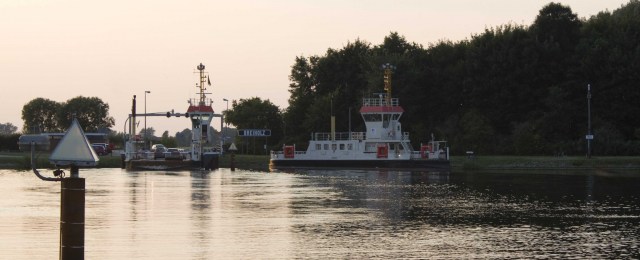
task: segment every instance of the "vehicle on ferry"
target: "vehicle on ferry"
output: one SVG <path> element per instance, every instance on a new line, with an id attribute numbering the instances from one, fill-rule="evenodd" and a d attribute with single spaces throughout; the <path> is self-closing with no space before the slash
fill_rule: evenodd
<path id="1" fill-rule="evenodd" d="M 271 151 L 270 158 L 270 169 L 302 168 L 365 168 L 416 169 L 446 169 L 450 168 L 449 153 L 449 148 L 446 141 L 436 141 L 432 133 L 430 141 L 421 144 L 419 150 L 413 150 L 408 132 L 403 132 L 400 120 L 404 110 L 401 106 L 398 98 L 392 98 L 391 91 L 391 74 L 394 67 L 386 63 L 383 67 L 385 92 L 369 98 L 363 98 L 361 107 L 359 111 L 366 125 L 366 132 L 335 132 L 334 120 L 332 116 L 332 131 L 327 133 L 313 133 L 306 151 L 297 151 L 295 145 L 283 145 L 282 151 Z"/>

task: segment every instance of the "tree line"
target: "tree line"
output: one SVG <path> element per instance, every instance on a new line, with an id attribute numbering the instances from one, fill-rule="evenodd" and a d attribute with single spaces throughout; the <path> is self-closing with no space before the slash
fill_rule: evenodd
<path id="1" fill-rule="evenodd" d="M 426 47 L 410 42 L 394 31 L 378 46 L 359 40 L 349 43 L 341 49 L 330 49 L 322 56 L 297 57 L 292 67 L 289 104 L 283 114 L 286 135 L 282 142 L 301 144 L 307 142 L 310 132 L 329 131 L 330 110 L 335 112 L 338 131 L 348 131 L 348 118 L 353 116 L 351 131 L 364 131 L 364 125 L 357 112 L 362 99 L 366 94 L 383 92 L 381 64 L 390 63 L 398 67 L 393 76 L 393 95 L 399 98 L 405 112 L 400 121 L 416 143 L 429 141 L 432 133 L 440 139 L 448 140 L 454 154 L 462 154 L 469 149 L 484 154 L 520 154 L 524 155 L 585 154 L 587 129 L 587 84 L 592 86 L 592 123 L 595 153 L 605 155 L 627 155 L 640 153 L 640 90 L 638 86 L 640 66 L 640 2 L 634 0 L 612 12 L 602 12 L 588 19 L 581 19 L 567 6 L 553 2 L 543 7 L 532 24 L 528 26 L 509 24 L 487 29 L 482 33 L 458 42 L 441 41 Z"/>
<path id="2" fill-rule="evenodd" d="M 23 130 L 24 134 L 33 134 L 49 132 L 64 132 L 71 124 L 73 118 L 75 117 L 83 128 L 85 132 L 96 132 L 101 131 L 106 133 L 113 126 L 115 121 L 113 117 L 109 116 L 109 105 L 97 97 L 87 97 L 79 96 L 70 99 L 65 102 L 58 102 L 45 98 L 35 98 L 24 105 L 22 110 Z"/>
<path id="3" fill-rule="evenodd" d="M 266 139 L 236 138 L 235 143 L 251 147 L 267 145 L 267 149 L 280 149 L 281 144 L 294 144 L 304 149 L 311 132 L 329 132 L 332 112 L 336 117 L 336 131 L 364 131 L 364 124 L 358 112 L 363 97 L 383 91 L 383 72 L 379 65 L 390 63 L 396 66 L 393 76 L 393 96 L 398 97 L 405 111 L 401 120 L 404 130 L 409 132 L 415 147 L 431 139 L 431 135 L 448 140 L 453 154 L 462 154 L 469 149 L 481 154 L 549 155 L 577 155 L 586 153 L 587 116 L 587 85 L 592 89 L 591 114 L 594 153 L 601 155 L 637 155 L 640 151 L 640 31 L 640 1 L 634 0 L 612 12 L 604 11 L 587 19 L 581 19 L 567 6 L 551 2 L 542 8 L 531 25 L 508 24 L 496 27 L 457 42 L 442 40 L 427 47 L 408 41 L 397 32 L 392 32 L 377 46 L 358 39 L 339 49 L 328 49 L 324 55 L 297 56 L 291 68 L 289 91 L 289 106 L 281 110 L 271 102 L 257 97 L 233 101 L 233 107 L 225 112 L 225 121 L 241 129 L 266 128 L 272 130 L 272 136 Z M 41 98 L 30 101 L 23 110 L 24 131 L 60 131 L 70 124 L 70 113 L 75 112 L 87 132 L 113 125 L 113 118 L 108 116 L 108 105 L 93 98 L 78 97 L 61 104 Z M 165 131 L 162 139 L 179 144 L 188 134 L 183 131 L 172 141 Z M 83 114 L 79 111 L 93 111 L 96 106 L 102 111 Z M 260 148 L 248 151 L 258 154 L 264 153 Z"/>

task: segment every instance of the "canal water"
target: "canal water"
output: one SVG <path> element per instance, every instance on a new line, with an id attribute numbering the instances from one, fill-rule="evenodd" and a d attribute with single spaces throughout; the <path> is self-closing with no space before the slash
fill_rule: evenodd
<path id="1" fill-rule="evenodd" d="M 487 258 L 640 258 L 640 172 L 538 172 L 534 171 L 516 172 L 451 173 L 433 172 L 304 170 L 272 173 L 222 169 L 203 174 L 199 172 L 128 172 L 118 169 L 82 169 L 80 175 L 86 179 L 85 259 L 194 259 L 393 258 L 462 259 Z M 38 180 L 31 172 L 0 170 L 0 259 L 57 259 L 59 250 L 60 184 Z"/>

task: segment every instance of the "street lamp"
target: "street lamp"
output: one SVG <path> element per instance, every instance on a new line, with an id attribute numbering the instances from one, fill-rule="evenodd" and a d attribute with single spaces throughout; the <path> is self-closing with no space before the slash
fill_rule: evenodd
<path id="1" fill-rule="evenodd" d="M 224 129 L 223 130 L 223 144 L 225 144 L 226 140 L 225 141 L 226 136 L 225 132 L 227 131 Z M 227 110 L 228 112 L 228 99 L 224 98 L 223 97 L 223 101 L 227 102 L 226 103 L 226 107 L 225 114 Z M 227 123 L 227 129 L 228 127 L 228 121 Z M 225 121 L 227 120 L 225 119 L 224 119 Z"/>
<path id="2" fill-rule="evenodd" d="M 146 118 L 147 111 L 146 108 L 146 96 L 152 92 L 148 91 L 145 91 L 145 96 L 144 94 L 145 100 L 145 106 L 144 127 L 144 131 L 145 129 L 144 136 L 145 143 L 144 145 L 146 150 L 147 144 L 147 136 L 148 132 Z"/>
<path id="3" fill-rule="evenodd" d="M 592 96 L 591 91 L 591 86 L 589 83 L 587 86 L 587 100 L 588 126 L 588 132 L 586 136 L 587 142 L 587 158 L 590 159 L 592 154 L 591 147 L 591 143 L 593 139 L 593 136 L 591 124 L 591 100 Z"/>

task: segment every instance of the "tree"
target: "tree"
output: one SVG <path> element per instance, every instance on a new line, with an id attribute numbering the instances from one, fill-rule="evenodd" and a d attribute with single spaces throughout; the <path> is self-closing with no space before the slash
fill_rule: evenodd
<path id="1" fill-rule="evenodd" d="M 56 116 L 62 105 L 60 103 L 44 98 L 36 98 L 24 105 L 22 111 L 22 118 L 24 122 L 23 130 L 26 133 L 59 132 L 61 129 Z"/>
<path id="2" fill-rule="evenodd" d="M 109 143 L 115 145 L 113 146 L 120 148 L 121 150 L 124 146 L 125 139 L 124 141 L 124 139 L 125 133 L 123 132 L 110 131 L 108 134 L 108 139 Z"/>
<path id="3" fill-rule="evenodd" d="M 9 135 L 13 134 L 17 131 L 17 127 L 16 126 L 9 122 L 5 123 L 0 124 L 0 135 Z"/>
<path id="4" fill-rule="evenodd" d="M 295 122 L 301 122 L 305 120 L 309 103 L 313 101 L 314 97 L 314 90 L 313 65 L 318 58 L 314 56 L 308 59 L 304 57 L 296 57 L 295 62 L 291 70 L 289 90 L 290 95 L 289 100 L 289 106 L 287 107 L 283 117 L 284 117 L 285 122 L 290 122 L 284 126 L 283 133 L 285 138 L 284 143 L 291 143 L 306 142 L 307 135 L 306 130 L 301 124 Z"/>
<path id="5" fill-rule="evenodd" d="M 462 139 L 466 148 L 477 152 L 488 153 L 492 152 L 493 146 L 494 148 L 495 136 L 494 131 L 487 118 L 475 110 L 471 110 L 464 115 L 461 119 L 461 126 L 463 133 Z"/>
<path id="6" fill-rule="evenodd" d="M 86 132 L 94 132 L 102 128 L 108 128 L 114 125 L 115 119 L 109 115 L 109 105 L 97 97 L 87 97 L 79 96 L 68 100 L 68 101 L 63 104 L 57 114 L 58 121 L 58 125 L 66 129 L 71 123 L 73 117 L 75 116 L 80 124 Z"/>
<path id="7" fill-rule="evenodd" d="M 612 12 L 602 12 L 585 22 L 581 40 L 578 49 L 581 64 L 582 80 L 578 92 L 580 100 L 584 100 L 584 96 L 587 84 L 591 84 L 593 93 L 593 105 L 594 117 L 601 117 L 605 121 L 614 124 L 618 131 L 627 139 L 635 138 L 635 132 L 640 126 L 640 107 L 638 103 L 640 96 L 640 89 L 637 84 L 640 80 L 640 27 L 640 1 L 631 1 L 625 6 Z M 593 128 L 600 127 L 594 123 Z"/>
<path id="8" fill-rule="evenodd" d="M 176 133 L 175 137 L 176 141 L 176 145 L 179 147 L 189 147 L 191 144 L 192 132 L 190 129 L 186 128 L 183 131 L 179 132 Z"/>
<path id="9" fill-rule="evenodd" d="M 507 154 L 582 154 L 587 122 L 586 109 L 586 85 L 592 86 L 592 128 L 600 131 L 597 147 L 605 154 L 637 154 L 640 135 L 640 89 L 637 85 L 640 77 L 640 1 L 634 0 L 614 12 L 605 11 L 582 21 L 568 6 L 551 2 L 542 8 L 530 26 L 509 24 L 486 30 L 470 39 L 457 42 L 442 41 L 427 48 L 407 41 L 394 31 L 379 45 L 372 46 L 359 40 L 348 44 L 341 49 L 328 49 L 324 55 L 296 58 L 290 74 L 289 105 L 283 116 L 286 129 L 286 142 L 294 142 L 303 148 L 310 132 L 327 130 L 331 110 L 336 115 L 337 131 L 347 131 L 347 111 L 351 108 L 356 111 L 364 95 L 382 92 L 382 73 L 378 67 L 387 62 L 396 65 L 397 69 L 393 75 L 393 96 L 399 98 L 405 111 L 401 119 L 405 131 L 409 131 L 413 141 L 428 138 L 430 133 L 446 138 L 456 154 L 471 149 L 484 153 Z M 362 120 L 355 120 L 351 129 L 357 132 L 362 125 Z"/>
<path id="10" fill-rule="evenodd" d="M 580 28 L 582 24 L 577 15 L 573 13 L 571 8 L 558 3 L 550 3 L 541 9 L 531 29 L 539 42 L 555 44 L 563 51 L 573 51 L 574 45 L 578 42 L 579 38 Z"/>
<path id="11" fill-rule="evenodd" d="M 176 147 L 177 145 L 176 138 L 174 137 L 169 136 L 169 132 L 167 131 L 166 131 L 162 134 L 160 142 L 167 147 Z"/>
<path id="12" fill-rule="evenodd" d="M 156 130 L 152 127 L 147 127 L 146 129 L 144 128 L 141 129 L 138 134 L 143 137 L 147 139 L 153 139 L 151 138 L 155 137 L 155 132 Z"/>
<path id="13" fill-rule="evenodd" d="M 255 97 L 248 99 L 241 99 L 239 102 L 234 99 L 232 108 L 227 113 L 227 121 L 241 129 L 271 129 L 271 137 L 267 138 L 268 141 L 267 146 L 274 148 L 277 143 L 281 140 L 282 136 L 283 123 L 281 114 L 278 107 L 268 100 L 263 100 L 257 97 Z M 249 142 L 255 142 L 254 137 Z"/>

